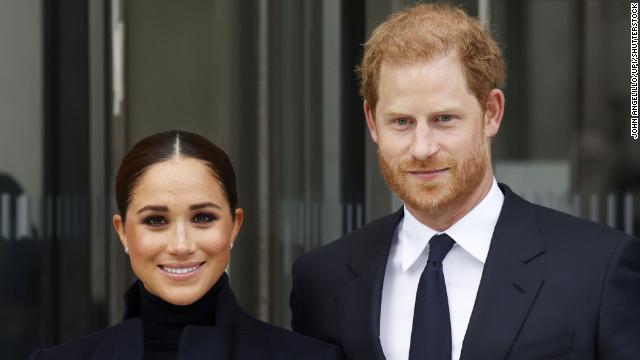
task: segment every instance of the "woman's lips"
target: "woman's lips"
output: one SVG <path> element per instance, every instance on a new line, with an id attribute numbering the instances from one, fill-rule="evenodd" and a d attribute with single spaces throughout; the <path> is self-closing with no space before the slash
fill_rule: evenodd
<path id="1" fill-rule="evenodd" d="M 184 280 L 192 277 L 199 273 L 202 268 L 206 262 L 190 262 L 188 263 L 162 264 L 157 266 L 158 268 L 164 275 L 174 279 Z"/>

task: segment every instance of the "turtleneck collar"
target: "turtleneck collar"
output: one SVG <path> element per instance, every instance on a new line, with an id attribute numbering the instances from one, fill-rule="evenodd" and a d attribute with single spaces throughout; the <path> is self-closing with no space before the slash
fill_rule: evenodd
<path id="1" fill-rule="evenodd" d="M 200 299 L 193 304 L 199 308 L 202 307 L 207 308 L 207 304 L 214 313 L 213 317 L 216 326 L 222 323 L 222 326 L 227 327 L 233 326 L 233 324 L 236 320 L 233 315 L 238 306 L 229 285 L 228 275 L 223 273 L 214 286 Z M 148 293 L 141 281 L 137 279 L 128 289 L 123 296 L 125 306 L 123 316 L 123 320 L 127 320 L 135 318 L 141 318 L 140 306 L 142 301 L 141 299 L 143 292 Z M 186 308 L 181 306 L 172 305 L 149 293 L 158 301 L 169 307 Z M 210 326 L 215 325 L 211 323 L 206 324 Z"/>
<path id="2" fill-rule="evenodd" d="M 147 290 L 142 282 L 138 281 L 137 283 L 139 294 L 139 315 L 142 319 L 144 323 L 148 322 L 156 324 L 160 326 L 175 327 L 183 327 L 187 325 L 199 325 L 212 326 L 215 324 L 216 302 L 219 291 L 221 281 L 219 281 L 201 298 L 192 304 L 184 306 L 174 305 L 152 294 Z"/>

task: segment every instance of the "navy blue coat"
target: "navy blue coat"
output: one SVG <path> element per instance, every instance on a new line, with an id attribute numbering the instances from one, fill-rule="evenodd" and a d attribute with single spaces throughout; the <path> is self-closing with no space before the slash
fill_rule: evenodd
<path id="1" fill-rule="evenodd" d="M 474 307 L 463 343 L 461 359 L 516 360 L 544 359 L 565 360 L 625 360 L 640 359 L 640 241 L 624 233 L 556 211 L 529 203 L 512 192 L 507 186 L 501 185 L 505 200 L 493 236 Z M 348 360 L 367 360 L 384 359 L 379 337 L 381 299 L 385 268 L 394 231 L 403 214 L 402 210 L 371 223 L 316 251 L 303 256 L 294 264 L 291 303 L 293 329 L 303 334 L 331 342 L 341 347 Z"/>
<path id="2" fill-rule="evenodd" d="M 224 275 L 220 280 L 225 282 L 220 290 L 216 306 L 216 326 L 186 326 L 182 332 L 178 354 L 180 360 L 221 359 L 295 359 L 340 360 L 344 358 L 337 347 L 258 321 L 247 314 L 239 307 L 231 290 L 227 283 L 227 279 Z M 39 350 L 31 355 L 30 360 L 143 360 L 143 332 L 142 321 L 138 316 L 137 308 L 139 293 L 138 287 L 135 283 L 127 292 L 125 299 L 126 306 L 124 319 L 121 323 L 76 340 L 52 348 Z"/>

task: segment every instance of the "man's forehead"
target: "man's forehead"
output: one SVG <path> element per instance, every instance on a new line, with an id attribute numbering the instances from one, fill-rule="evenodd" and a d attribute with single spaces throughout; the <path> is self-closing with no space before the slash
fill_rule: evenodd
<path id="1" fill-rule="evenodd" d="M 449 91 L 453 90 L 452 84 L 459 89 L 462 89 L 465 93 L 472 94 L 470 86 L 463 67 L 457 58 L 447 56 L 420 62 L 390 63 L 384 63 L 381 67 L 377 92 L 379 97 L 385 97 L 385 95 L 397 95 L 405 91 L 412 92 L 418 90 L 423 91 L 432 95 L 437 92 Z"/>
<path id="2" fill-rule="evenodd" d="M 426 65 L 446 58 L 458 62 L 462 65 L 461 57 L 458 50 L 452 48 L 451 50 L 441 51 L 425 56 L 416 57 L 414 56 L 405 58 L 401 57 L 391 57 L 389 56 L 383 57 L 380 63 L 380 71 L 384 68 L 389 68 L 408 67 L 418 65 Z"/>

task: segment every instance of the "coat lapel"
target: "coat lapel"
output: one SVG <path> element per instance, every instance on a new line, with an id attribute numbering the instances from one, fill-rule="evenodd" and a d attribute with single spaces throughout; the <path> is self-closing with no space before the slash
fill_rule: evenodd
<path id="1" fill-rule="evenodd" d="M 143 338 L 142 321 L 138 318 L 134 318 L 122 322 L 115 327 L 116 331 L 116 342 L 113 354 L 113 360 L 143 360 Z"/>
<path id="2" fill-rule="evenodd" d="M 348 264 L 349 270 L 354 278 L 342 288 L 336 299 L 342 337 L 342 346 L 348 359 L 384 359 L 379 339 L 380 329 L 379 330 L 382 289 L 389 250 L 395 229 L 403 214 L 403 210 L 401 209 L 394 214 L 387 216 L 359 231 L 355 251 Z"/>
<path id="3" fill-rule="evenodd" d="M 233 353 L 231 341 L 237 334 L 245 332 L 250 325 L 247 317 L 238 305 L 234 295 L 228 284 L 228 277 L 224 273 L 220 279 L 220 292 L 217 299 L 216 306 L 216 322 L 215 326 L 187 326 L 182 332 L 178 357 L 179 360 L 198 360 L 203 358 L 203 354 L 216 354 L 216 359 L 226 359 L 233 358 Z"/>
<path id="4" fill-rule="evenodd" d="M 489 359 L 505 359 L 509 352 L 535 300 L 544 280 L 540 274 L 527 264 L 530 260 L 544 252 L 544 247 L 540 236 L 532 206 L 512 192 L 508 187 L 501 185 L 505 199 L 498 222 L 495 229 L 473 310 L 462 348 L 461 360 L 476 359 L 480 356 Z"/>
<path id="5" fill-rule="evenodd" d="M 234 295 L 228 284 L 228 276 L 224 273 L 219 280 L 220 292 L 217 297 L 215 308 L 216 326 L 198 326 L 192 325 L 186 326 L 182 332 L 178 354 L 178 360 L 191 360 L 202 359 L 203 354 L 216 354 L 216 359 L 227 359 L 232 357 L 231 340 L 235 334 L 248 331 L 251 322 L 238 305 Z M 116 332 L 115 349 L 113 355 L 113 360 L 142 360 L 144 342 L 142 321 L 139 317 L 139 297 L 138 284 L 134 283 L 125 294 L 125 305 L 124 320 L 115 327 Z M 103 360 L 111 359 L 107 357 Z"/>

